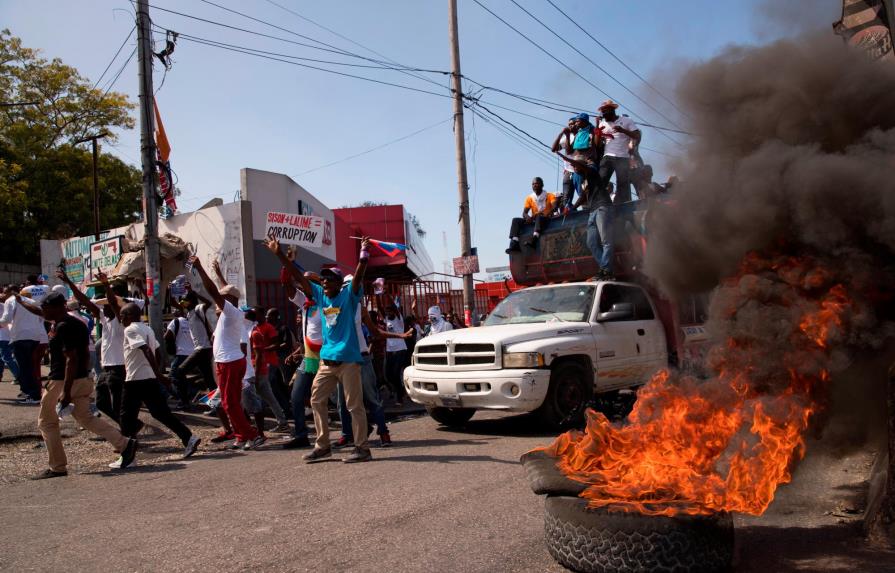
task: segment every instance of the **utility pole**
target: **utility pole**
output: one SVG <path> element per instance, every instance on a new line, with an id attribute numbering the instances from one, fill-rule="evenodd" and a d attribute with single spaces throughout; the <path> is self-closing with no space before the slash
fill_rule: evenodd
<path id="1" fill-rule="evenodd" d="M 451 59 L 452 69 L 451 82 L 453 94 L 454 129 L 456 150 L 460 216 L 460 227 L 461 255 L 468 258 L 471 254 L 471 243 L 470 220 L 465 145 L 463 99 L 461 78 L 458 28 L 457 5 L 456 0 L 449 0 L 449 38 L 451 46 Z M 463 273 L 463 296 L 466 324 L 475 326 L 479 324 L 475 306 L 473 277 L 471 273 Z"/>
<path id="2" fill-rule="evenodd" d="M 93 171 L 93 202 L 94 232 L 95 240 L 99 242 L 100 234 L 99 203 L 98 165 L 98 145 L 97 140 L 108 136 L 108 132 L 104 131 L 95 135 L 85 137 L 74 142 L 74 144 L 78 144 L 91 141 L 92 145 Z"/>
<path id="3" fill-rule="evenodd" d="M 155 173 L 156 169 L 156 152 L 154 138 L 153 92 L 151 35 L 151 22 L 148 10 L 148 0 L 137 0 L 137 17 L 140 113 L 143 201 L 145 230 L 144 235 L 145 248 L 144 253 L 149 324 L 160 341 L 162 338 L 162 318 L 160 274 L 160 256 L 159 252 L 157 198 Z"/>

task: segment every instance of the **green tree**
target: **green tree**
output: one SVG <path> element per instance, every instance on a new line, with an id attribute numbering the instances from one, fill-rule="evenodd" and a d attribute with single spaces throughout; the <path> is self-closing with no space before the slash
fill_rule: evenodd
<path id="1" fill-rule="evenodd" d="M 0 109 L 0 252 L 0 260 L 12 262 L 36 262 L 39 257 L 39 239 L 91 234 L 93 230 L 92 199 L 93 190 L 91 153 L 82 147 L 75 147 L 74 142 L 83 137 L 116 128 L 131 129 L 135 123 L 130 113 L 135 107 L 124 94 L 94 89 L 87 79 L 58 59 L 48 60 L 41 57 L 39 51 L 24 47 L 20 39 L 4 29 L 0 34 L 0 102 L 27 105 L 3 105 Z M 141 171 L 104 152 L 99 159 L 101 226 L 107 228 L 122 225 L 137 219 L 140 213 Z M 106 139 L 115 142 L 114 134 Z"/>

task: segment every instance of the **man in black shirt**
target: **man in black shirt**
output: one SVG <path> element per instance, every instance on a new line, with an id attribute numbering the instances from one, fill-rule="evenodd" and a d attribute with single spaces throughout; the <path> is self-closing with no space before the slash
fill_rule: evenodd
<path id="1" fill-rule="evenodd" d="M 87 375 L 90 365 L 88 346 L 88 331 L 83 322 L 67 313 L 65 296 L 52 291 L 43 301 L 40 307 L 18 300 L 23 307 L 53 323 L 49 336 L 50 370 L 45 389 L 42 396 L 38 424 L 48 452 L 49 468 L 31 479 L 45 479 L 67 475 L 67 460 L 61 439 L 59 413 L 68 409 L 69 404 L 73 405 L 72 416 L 84 428 L 104 438 L 121 454 L 124 468 L 133 462 L 137 447 L 136 440 L 127 438 L 106 422 L 92 415 L 89 407 L 93 386 Z"/>

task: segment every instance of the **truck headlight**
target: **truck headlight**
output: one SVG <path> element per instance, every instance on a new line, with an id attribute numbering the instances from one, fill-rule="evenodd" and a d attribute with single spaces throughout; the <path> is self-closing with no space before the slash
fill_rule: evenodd
<path id="1" fill-rule="evenodd" d="M 545 366 L 544 354 L 536 352 L 511 352 L 503 354 L 503 368 L 539 368 Z"/>

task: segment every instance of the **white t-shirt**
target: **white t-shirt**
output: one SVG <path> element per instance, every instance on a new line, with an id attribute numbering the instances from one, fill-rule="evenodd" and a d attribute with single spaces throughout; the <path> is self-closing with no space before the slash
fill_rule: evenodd
<path id="1" fill-rule="evenodd" d="M 210 348 L 212 345 L 208 336 L 208 332 L 214 332 L 216 325 L 215 319 L 207 311 L 206 305 L 202 304 L 198 304 L 193 310 L 189 311 L 187 319 L 188 319 L 189 329 L 190 334 L 194 348 L 199 349 Z M 207 331 L 204 322 L 207 323 L 208 329 Z"/>
<path id="2" fill-rule="evenodd" d="M 568 135 L 564 135 L 560 140 L 560 149 L 564 155 L 569 156 L 572 152 L 572 143 L 576 134 L 570 133 Z M 574 169 L 571 163 L 563 159 L 564 171 L 571 173 L 574 173 Z"/>
<path id="3" fill-rule="evenodd" d="M 308 313 L 304 307 L 307 298 L 303 291 L 297 290 L 295 296 L 290 300 L 303 312 L 303 336 L 305 336 L 311 341 L 318 344 L 323 342 L 322 327 L 319 309 L 309 317 Z"/>
<path id="4" fill-rule="evenodd" d="M 243 312 L 226 300 L 214 331 L 213 350 L 214 361 L 218 363 L 227 363 L 237 361 L 244 357 L 240 344 L 244 334 L 245 316 Z"/>
<path id="5" fill-rule="evenodd" d="M 123 347 L 124 337 L 124 330 L 117 318 L 108 319 L 102 310 L 100 313 L 100 320 L 102 327 L 102 333 L 100 349 L 101 353 L 101 364 L 103 367 L 120 366 L 125 364 Z"/>
<path id="6" fill-rule="evenodd" d="M 240 343 L 246 345 L 246 351 L 244 356 L 246 357 L 246 368 L 243 380 L 249 380 L 256 377 L 253 361 L 253 356 L 251 340 L 251 333 L 257 323 L 248 320 L 244 320 L 244 328 L 242 333 Z"/>
<path id="7" fill-rule="evenodd" d="M 14 297 L 9 297 L 4 304 L 2 321 L 9 325 L 9 339 L 13 342 L 21 340 L 32 340 L 44 344 L 48 343 L 48 337 L 42 317 L 32 313 L 17 303 Z M 30 298 L 22 297 L 25 301 L 38 306 L 38 302 Z"/>
<path id="8" fill-rule="evenodd" d="M 181 356 L 187 356 L 191 354 L 195 348 L 193 342 L 188 322 L 186 318 L 182 317 L 177 317 L 168 323 L 167 330 L 175 333 L 176 355 Z"/>
<path id="9" fill-rule="evenodd" d="M 146 345 L 153 354 L 159 346 L 158 342 L 150 326 L 142 322 L 134 322 L 124 329 L 123 353 L 126 374 L 125 381 L 155 379 L 155 374 L 142 349 Z"/>
<path id="10" fill-rule="evenodd" d="M 632 139 L 628 136 L 622 133 L 613 131 L 614 126 L 619 126 L 630 131 L 634 131 L 638 129 L 634 121 L 628 117 L 620 116 L 616 120 L 609 122 L 605 120 L 601 120 L 599 126 L 604 133 L 610 134 L 614 137 L 606 140 L 604 155 L 608 156 L 625 158 L 629 157 L 629 151 L 628 147 L 629 143 Z"/>
<path id="11" fill-rule="evenodd" d="M 404 333 L 405 331 L 403 319 L 399 316 L 393 319 L 389 319 L 386 315 L 385 319 L 386 329 L 389 333 Z M 387 338 L 386 343 L 386 352 L 393 352 L 407 350 L 405 339 L 391 338 Z"/>

